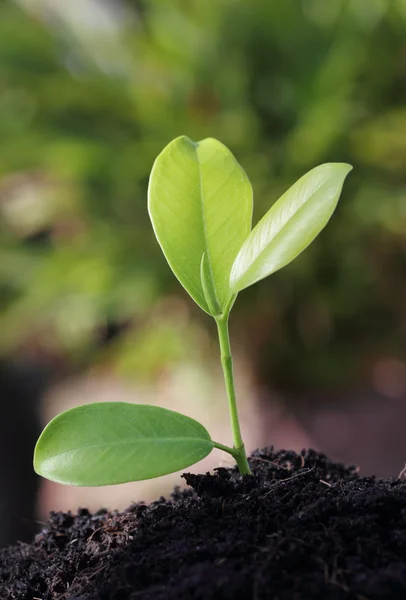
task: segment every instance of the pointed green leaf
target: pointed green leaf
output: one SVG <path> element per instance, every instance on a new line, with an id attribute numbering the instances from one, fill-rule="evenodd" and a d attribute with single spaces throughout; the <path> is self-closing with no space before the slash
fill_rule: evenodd
<path id="1" fill-rule="evenodd" d="M 309 245 L 325 226 L 333 213 L 338 201 L 345 178 L 353 167 L 344 163 L 326 163 L 313 169 L 296 182 L 271 208 L 251 232 L 243 244 L 234 262 L 230 277 L 230 289 L 235 293 L 253 284 L 285 266 L 295 258 Z"/>
<path id="2" fill-rule="evenodd" d="M 149 213 L 157 239 L 169 264 L 179 281 L 202 309 L 211 314 L 204 292 L 201 279 L 201 260 L 205 252 L 205 273 L 211 281 L 210 287 L 214 292 L 217 305 L 223 310 L 231 297 L 229 282 L 230 270 L 237 253 L 251 228 L 252 210 L 252 189 L 245 172 L 228 149 L 215 139 L 209 138 L 196 143 L 183 135 L 171 142 L 156 159 L 151 174 L 148 196 Z"/>
<path id="3" fill-rule="evenodd" d="M 56 482 L 70 485 L 93 486 L 109 485 L 153 478 L 180 470 L 193 464 L 207 456 L 213 448 L 213 443 L 207 430 L 198 422 L 179 413 L 154 406 L 115 402 L 87 404 L 62 413 L 56 417 L 46 426 L 37 443 L 34 454 L 34 468 L 37 473 Z"/>

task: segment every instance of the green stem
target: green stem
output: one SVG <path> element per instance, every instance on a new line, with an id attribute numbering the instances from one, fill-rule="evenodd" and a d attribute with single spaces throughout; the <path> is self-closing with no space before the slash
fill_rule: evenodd
<path id="1" fill-rule="evenodd" d="M 228 453 L 236 459 L 238 453 L 237 452 L 235 449 L 217 442 L 213 441 L 214 447 Z"/>
<path id="2" fill-rule="evenodd" d="M 234 382 L 233 365 L 229 337 L 228 324 L 228 320 L 229 312 L 216 319 L 221 356 L 221 360 L 225 383 L 232 429 L 234 452 L 232 453 L 237 463 L 239 470 L 242 475 L 251 473 L 247 459 L 244 444 L 242 439 L 238 415 Z M 226 450 L 226 447 L 221 448 Z"/>

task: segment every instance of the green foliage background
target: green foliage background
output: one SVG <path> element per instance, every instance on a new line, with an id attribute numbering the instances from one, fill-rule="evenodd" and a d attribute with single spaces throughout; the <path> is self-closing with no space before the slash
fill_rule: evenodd
<path id="1" fill-rule="evenodd" d="M 199 338 L 195 329 L 171 316 L 161 299 L 176 296 L 189 302 L 168 268 L 154 238 L 146 211 L 146 187 L 153 160 L 168 141 L 183 133 L 196 140 L 213 135 L 230 147 L 252 180 L 255 196 L 255 222 L 300 175 L 322 161 L 344 161 L 355 165 L 335 217 L 315 244 L 289 267 L 241 295 L 235 307 L 232 326 L 249 353 L 261 381 L 304 387 L 343 383 L 368 377 L 370 365 L 380 354 L 406 355 L 406 3 L 402 0 L 283 0 L 222 0 L 212 1 L 155 0 L 117 4 L 112 21 L 96 20 L 83 29 L 68 24 L 51 3 L 3 2 L 0 7 L 0 332 L 0 351 L 6 355 L 22 352 L 27 346 L 62 355 L 81 369 L 107 357 L 95 341 L 109 324 L 127 325 L 107 351 L 109 364 L 135 375 L 155 372 L 156 365 L 191 354 Z M 194 323 L 206 318 L 191 306 Z"/>

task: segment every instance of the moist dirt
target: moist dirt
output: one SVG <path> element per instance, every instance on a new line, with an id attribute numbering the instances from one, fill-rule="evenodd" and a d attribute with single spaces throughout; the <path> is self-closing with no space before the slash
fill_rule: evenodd
<path id="1" fill-rule="evenodd" d="M 68 513 L 51 513 L 49 522 L 30 544 L 16 544 L 0 551 L 0 600 L 266 600 L 406 600 L 406 483 L 403 479 L 377 480 L 372 477 L 360 477 L 354 467 L 346 467 L 310 450 L 298 454 L 288 451 L 275 451 L 271 448 L 255 452 L 250 458 L 253 475 L 242 477 L 233 469 L 218 469 L 211 475 L 183 475 L 188 486 L 185 491 L 175 490 L 169 499 L 162 498 L 148 505 L 134 504 L 121 513 L 101 510 L 94 514 L 83 508 L 75 515 Z"/>

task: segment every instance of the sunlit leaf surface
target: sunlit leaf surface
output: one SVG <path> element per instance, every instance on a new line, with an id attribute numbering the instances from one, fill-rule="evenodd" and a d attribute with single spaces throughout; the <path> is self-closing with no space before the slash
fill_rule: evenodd
<path id="1" fill-rule="evenodd" d="M 326 163 L 313 169 L 301 178 L 277 201 L 255 227 L 243 244 L 236 258 L 231 271 L 230 282 L 231 289 L 235 293 L 253 284 L 285 266 L 295 258 L 309 245 L 325 226 L 333 213 L 338 201 L 345 178 L 352 168 L 350 165 L 342 163 Z"/>
<path id="2" fill-rule="evenodd" d="M 245 172 L 228 149 L 215 139 L 209 138 L 196 143 L 183 135 L 170 143 L 156 159 L 151 175 L 149 189 L 149 211 L 156 236 L 170 266 L 181 283 L 201 308 L 211 314 L 202 286 L 201 277 L 202 257 L 205 253 L 205 269 L 207 281 L 214 293 L 215 304 L 223 311 L 231 296 L 229 280 L 231 267 L 239 249 L 250 231 L 252 215 L 252 189 Z"/>

